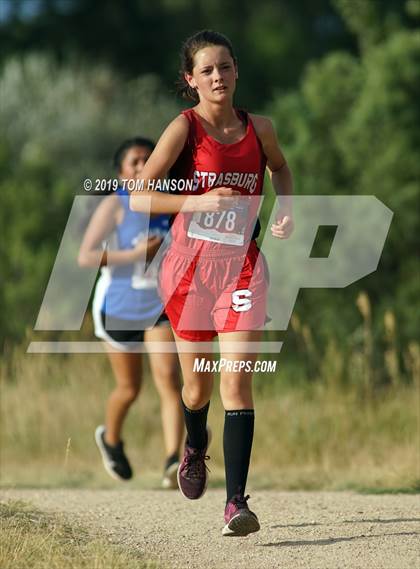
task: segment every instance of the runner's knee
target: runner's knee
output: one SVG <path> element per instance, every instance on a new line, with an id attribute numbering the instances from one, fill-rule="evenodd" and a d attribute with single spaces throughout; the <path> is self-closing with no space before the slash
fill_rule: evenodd
<path id="1" fill-rule="evenodd" d="M 249 405 L 250 401 L 252 401 L 252 389 L 251 384 L 239 381 L 239 378 L 224 378 L 220 385 L 220 392 L 223 404 L 224 404 L 225 408 L 242 408 Z"/>
<path id="2" fill-rule="evenodd" d="M 178 371 L 171 368 L 168 368 L 157 374 L 155 378 L 155 382 L 156 388 L 161 398 L 171 397 L 178 396 L 181 390 L 181 386 Z"/>
<path id="3" fill-rule="evenodd" d="M 198 384 L 196 385 L 184 386 L 182 393 L 182 396 L 184 403 L 188 408 L 193 410 L 200 409 L 206 405 L 210 398 L 209 390 L 205 388 L 202 385 Z"/>
<path id="4" fill-rule="evenodd" d="M 126 403 L 130 403 L 134 402 L 138 395 L 140 390 L 140 386 L 138 385 L 134 385 L 136 386 L 118 386 L 115 391 L 119 398 L 125 402 Z"/>

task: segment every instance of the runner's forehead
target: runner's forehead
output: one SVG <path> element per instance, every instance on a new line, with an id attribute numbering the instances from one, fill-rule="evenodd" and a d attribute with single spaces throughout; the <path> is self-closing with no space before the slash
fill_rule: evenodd
<path id="1" fill-rule="evenodd" d="M 131 147 L 127 152 L 124 157 L 124 160 L 131 161 L 133 161 L 141 159 L 146 159 L 150 156 L 151 152 L 150 148 L 139 146 L 134 146 L 136 147 Z"/>
<path id="2" fill-rule="evenodd" d="M 228 49 L 224 46 L 206 46 L 195 53 L 194 58 L 194 66 L 200 68 L 217 64 L 219 65 L 222 63 L 232 63 L 232 58 Z"/>

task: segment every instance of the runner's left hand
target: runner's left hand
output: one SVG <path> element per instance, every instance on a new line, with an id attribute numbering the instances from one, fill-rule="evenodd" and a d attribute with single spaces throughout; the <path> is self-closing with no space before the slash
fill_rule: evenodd
<path id="1" fill-rule="evenodd" d="M 277 215 L 277 219 L 276 223 L 271 226 L 271 231 L 273 236 L 280 239 L 287 239 L 292 234 L 294 227 L 294 223 L 292 218 L 290 214 L 286 215 L 279 213 Z"/>

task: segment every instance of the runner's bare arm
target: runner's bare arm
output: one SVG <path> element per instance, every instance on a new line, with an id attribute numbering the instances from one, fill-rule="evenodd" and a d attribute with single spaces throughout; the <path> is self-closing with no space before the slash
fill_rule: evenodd
<path id="1" fill-rule="evenodd" d="M 132 192 L 130 196 L 130 208 L 135 211 L 144 212 L 150 212 L 154 214 L 173 214 L 182 211 L 186 212 L 197 211 L 218 211 L 230 206 L 231 197 L 237 193 L 228 188 L 218 188 L 205 194 L 197 196 L 179 195 L 154 191 L 142 191 Z M 185 144 L 189 130 L 188 119 L 181 114 L 171 122 L 162 135 L 142 171 L 141 176 L 144 188 L 148 187 L 150 181 L 152 185 L 155 180 L 164 179 L 180 154 Z"/>
<path id="2" fill-rule="evenodd" d="M 117 195 L 112 195 L 103 199 L 93 214 L 90 220 L 81 244 L 78 257 L 78 264 L 82 267 L 95 267 L 107 265 L 123 265 L 133 263 L 141 257 L 147 254 L 149 250 L 153 251 L 159 246 L 161 239 L 154 237 L 150 239 L 145 239 L 139 242 L 133 249 L 105 251 L 102 247 L 102 244 L 115 228 L 118 222 L 118 217 L 121 212 L 121 208 Z"/>
<path id="3" fill-rule="evenodd" d="M 271 229 L 272 233 L 275 237 L 284 238 L 289 237 L 293 230 L 292 204 L 293 184 L 292 175 L 285 158 L 280 148 L 274 127 L 270 119 L 257 115 L 251 115 L 255 129 L 263 147 L 264 153 L 267 159 L 267 165 L 273 187 L 277 195 L 282 197 L 280 208 L 276 215 L 277 223 L 273 225 Z"/>
<path id="4" fill-rule="evenodd" d="M 293 192 L 293 185 L 291 173 L 284 156 L 279 145 L 274 127 L 270 119 L 259 115 L 251 115 L 255 129 L 263 147 L 264 153 L 267 159 L 267 165 L 272 183 L 275 191 L 277 195 L 287 196 L 291 196 Z M 288 200 L 284 200 L 286 204 Z"/>

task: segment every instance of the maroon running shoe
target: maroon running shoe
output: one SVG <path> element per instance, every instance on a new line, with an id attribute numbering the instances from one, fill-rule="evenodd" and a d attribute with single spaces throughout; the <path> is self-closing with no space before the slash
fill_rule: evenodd
<path id="1" fill-rule="evenodd" d="M 257 531 L 261 528 L 257 517 L 255 513 L 249 510 L 247 502 L 250 496 L 248 495 L 245 497 L 240 495 L 236 495 L 228 502 L 225 509 L 224 518 L 226 524 L 222 531 L 222 536 L 244 536 Z"/>
<path id="2" fill-rule="evenodd" d="M 179 466 L 177 475 L 178 485 L 181 492 L 186 499 L 195 500 L 203 496 L 207 488 L 208 468 L 204 462 L 210 458 L 206 453 L 211 441 L 211 431 L 207 426 L 207 443 L 205 449 L 198 449 L 185 445 L 183 458 Z"/>

